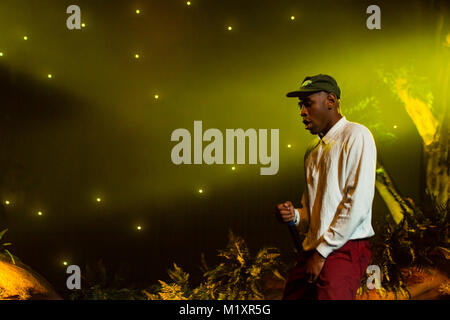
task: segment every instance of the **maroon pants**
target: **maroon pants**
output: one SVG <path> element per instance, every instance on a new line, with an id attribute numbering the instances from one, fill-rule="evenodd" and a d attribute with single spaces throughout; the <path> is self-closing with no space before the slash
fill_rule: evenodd
<path id="1" fill-rule="evenodd" d="M 299 257 L 296 265 L 291 271 L 287 281 L 284 293 L 283 300 L 354 300 L 362 277 L 366 271 L 370 261 L 371 255 L 370 245 L 367 239 L 350 240 L 343 246 L 339 249 L 332 252 L 327 258 L 316 282 L 312 283 L 308 283 L 309 276 L 305 273 L 307 260 L 315 250 L 313 250 L 302 253 Z"/>

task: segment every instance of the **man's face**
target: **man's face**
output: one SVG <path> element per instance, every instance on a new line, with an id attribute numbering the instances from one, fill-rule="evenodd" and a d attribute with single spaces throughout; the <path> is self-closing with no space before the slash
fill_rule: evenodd
<path id="1" fill-rule="evenodd" d="M 324 91 L 320 91 L 303 97 L 299 97 L 299 102 L 298 104 L 300 108 L 302 118 L 305 125 L 305 129 L 310 131 L 311 134 L 318 134 L 326 129 L 328 124 L 330 120 L 330 113 L 327 104 L 327 98 L 328 94 Z"/>

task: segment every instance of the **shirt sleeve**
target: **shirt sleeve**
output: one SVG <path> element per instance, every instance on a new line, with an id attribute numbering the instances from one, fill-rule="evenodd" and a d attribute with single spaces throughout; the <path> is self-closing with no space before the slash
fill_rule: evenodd
<path id="1" fill-rule="evenodd" d="M 347 242 L 360 223 L 365 219 L 370 212 L 375 191 L 376 153 L 375 143 L 371 133 L 365 128 L 354 135 L 344 148 L 345 156 L 345 183 L 343 199 L 339 205 L 329 228 L 320 239 L 320 242 L 316 249 L 323 257 L 327 257 L 331 252 L 340 248 Z"/>
<path id="2" fill-rule="evenodd" d="M 309 224 L 309 217 L 306 204 L 306 191 L 307 193 L 306 189 L 303 193 L 301 201 L 301 208 L 295 209 L 295 224 L 299 232 L 303 233 L 307 231 Z"/>

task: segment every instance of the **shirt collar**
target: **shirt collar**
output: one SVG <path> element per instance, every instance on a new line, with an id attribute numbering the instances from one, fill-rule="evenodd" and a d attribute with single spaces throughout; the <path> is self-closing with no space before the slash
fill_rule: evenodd
<path id="1" fill-rule="evenodd" d="M 330 141 L 340 130 L 348 121 L 346 120 L 345 116 L 341 116 L 343 117 L 337 121 L 321 139 L 319 135 L 319 138 L 323 143 L 328 144 Z"/>

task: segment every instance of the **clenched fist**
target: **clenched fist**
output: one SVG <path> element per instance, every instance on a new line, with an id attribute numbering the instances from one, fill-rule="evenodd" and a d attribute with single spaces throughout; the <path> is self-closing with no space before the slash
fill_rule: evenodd
<path id="1" fill-rule="evenodd" d="M 276 207 L 276 215 L 279 220 L 283 222 L 288 222 L 293 221 L 295 217 L 295 213 L 294 211 L 295 209 L 291 201 L 287 201 L 284 203 L 278 204 Z"/>

